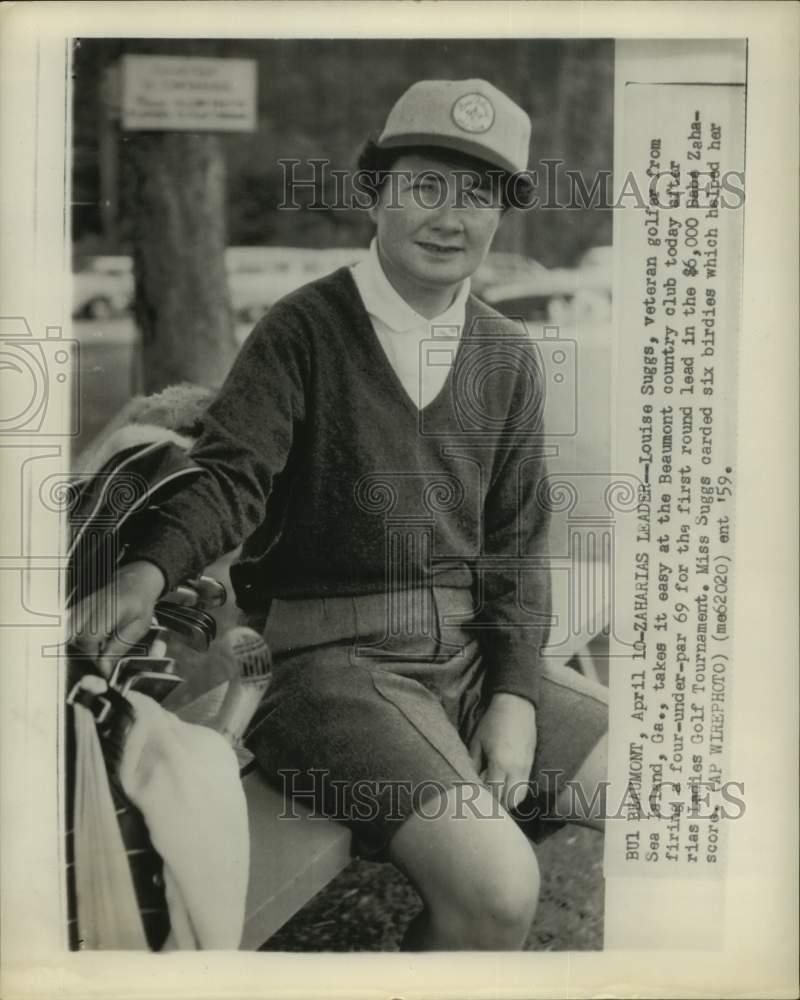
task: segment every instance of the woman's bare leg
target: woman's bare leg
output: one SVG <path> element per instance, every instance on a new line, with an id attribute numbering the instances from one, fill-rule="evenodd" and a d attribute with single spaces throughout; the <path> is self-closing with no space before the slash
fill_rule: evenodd
<path id="1" fill-rule="evenodd" d="M 409 877 L 424 901 L 424 910 L 410 925 L 403 943 L 404 950 L 519 950 L 523 945 L 535 913 L 539 889 L 539 870 L 532 846 L 510 817 L 497 804 L 487 788 L 470 786 L 475 796 L 465 803 L 462 787 L 448 790 L 439 801 L 426 801 L 423 815 L 414 815 L 404 823 L 390 844 L 390 859 Z"/>

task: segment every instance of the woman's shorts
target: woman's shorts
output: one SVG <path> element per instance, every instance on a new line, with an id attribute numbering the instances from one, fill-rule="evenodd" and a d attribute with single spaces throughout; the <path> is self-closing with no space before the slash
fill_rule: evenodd
<path id="1" fill-rule="evenodd" d="M 457 787 L 467 790 L 482 782 L 466 748 L 485 708 L 482 662 L 478 642 L 468 629 L 472 595 L 462 590 L 440 587 L 393 596 L 381 595 L 272 601 L 266 623 L 250 619 L 251 626 L 262 628 L 274 661 L 272 681 L 245 741 L 273 784 L 317 813 L 346 823 L 356 835 L 360 854 L 380 858 L 400 824 L 415 811 L 430 816 L 445 791 Z M 564 667 L 548 668 L 546 658 L 536 716 L 537 740 L 530 795 L 520 812 L 545 812 L 565 781 L 571 779 L 607 728 L 607 690 Z"/>

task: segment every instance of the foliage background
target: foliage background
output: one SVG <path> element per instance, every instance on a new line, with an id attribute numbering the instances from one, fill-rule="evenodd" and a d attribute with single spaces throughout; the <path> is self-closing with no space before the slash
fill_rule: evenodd
<path id="1" fill-rule="evenodd" d="M 372 227 L 364 214 L 357 211 L 278 211 L 285 181 L 278 159 L 328 157 L 334 169 L 351 169 L 365 136 L 379 130 L 390 106 L 410 84 L 422 78 L 486 78 L 528 110 L 533 124 L 531 167 L 552 159 L 564 160 L 565 168 L 581 171 L 589 186 L 595 174 L 612 168 L 613 41 L 599 39 L 540 39 L 446 40 L 409 38 L 402 40 L 265 39 L 261 40 L 190 40 L 82 39 L 75 42 L 73 66 L 74 92 L 73 233 L 77 250 L 114 253 L 128 249 L 132 215 L 137 207 L 125 201 L 124 184 L 117 225 L 104 233 L 101 217 L 98 136 L 103 109 L 102 72 L 125 52 L 251 58 L 258 63 L 258 128 L 253 134 L 220 134 L 228 175 L 228 244 L 322 247 L 367 245 Z M 606 208 L 567 211 L 551 210 L 512 213 L 500 231 L 494 249 L 523 252 L 549 266 L 570 266 L 586 248 L 611 243 L 611 212 Z M 123 132 L 120 144 L 120 174 L 124 178 L 127 139 Z"/>

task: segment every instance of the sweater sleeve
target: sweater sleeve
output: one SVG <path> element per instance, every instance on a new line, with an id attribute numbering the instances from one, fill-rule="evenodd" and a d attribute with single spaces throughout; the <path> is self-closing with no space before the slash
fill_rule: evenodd
<path id="1" fill-rule="evenodd" d="M 304 376 L 308 360 L 297 318 L 292 316 L 290 308 L 278 305 L 255 327 L 239 353 L 224 384 L 203 417 L 201 434 L 189 455 L 205 473 L 194 484 L 148 514 L 125 556 L 125 561 L 146 560 L 156 564 L 165 576 L 167 591 L 239 545 L 262 523 L 274 480 L 286 463 L 298 423 L 304 419 Z"/>
<path id="2" fill-rule="evenodd" d="M 551 586 L 548 553 L 549 512 L 539 497 L 539 487 L 546 473 L 542 419 L 544 396 L 540 381 L 537 404 L 524 429 L 517 427 L 497 453 L 494 473 L 484 506 L 484 530 L 483 559 L 478 562 L 482 589 L 480 614 L 482 651 L 486 665 L 486 681 L 488 694 L 503 692 L 514 694 L 538 704 L 541 675 L 541 647 L 547 643 L 551 610 Z"/>

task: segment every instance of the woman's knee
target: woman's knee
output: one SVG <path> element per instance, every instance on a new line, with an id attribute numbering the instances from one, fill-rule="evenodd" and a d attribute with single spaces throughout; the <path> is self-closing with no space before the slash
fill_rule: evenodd
<path id="1" fill-rule="evenodd" d="M 526 856 L 521 855 L 513 866 L 488 864 L 478 876 L 473 872 L 465 871 L 463 883 L 452 894 L 427 899 L 432 921 L 446 928 L 448 934 L 461 948 L 492 950 L 517 950 L 523 946 L 534 918 L 539 895 L 539 870 L 533 850 L 529 848 Z"/>
<path id="2" fill-rule="evenodd" d="M 417 816 L 406 823 L 396 839 L 398 862 L 416 885 L 425 902 L 438 937 L 448 937 L 454 947 L 512 949 L 521 947 L 534 917 L 538 899 L 540 879 L 537 861 L 531 844 L 507 815 L 499 815 L 496 810 L 426 822 Z"/>
<path id="3" fill-rule="evenodd" d="M 539 868 L 532 845 L 520 835 L 520 841 L 513 845 L 506 845 L 505 851 L 490 859 L 479 873 L 465 872 L 463 899 L 464 908 L 472 918 L 484 920 L 501 930 L 521 930 L 526 933 L 535 915 L 540 887 Z"/>

